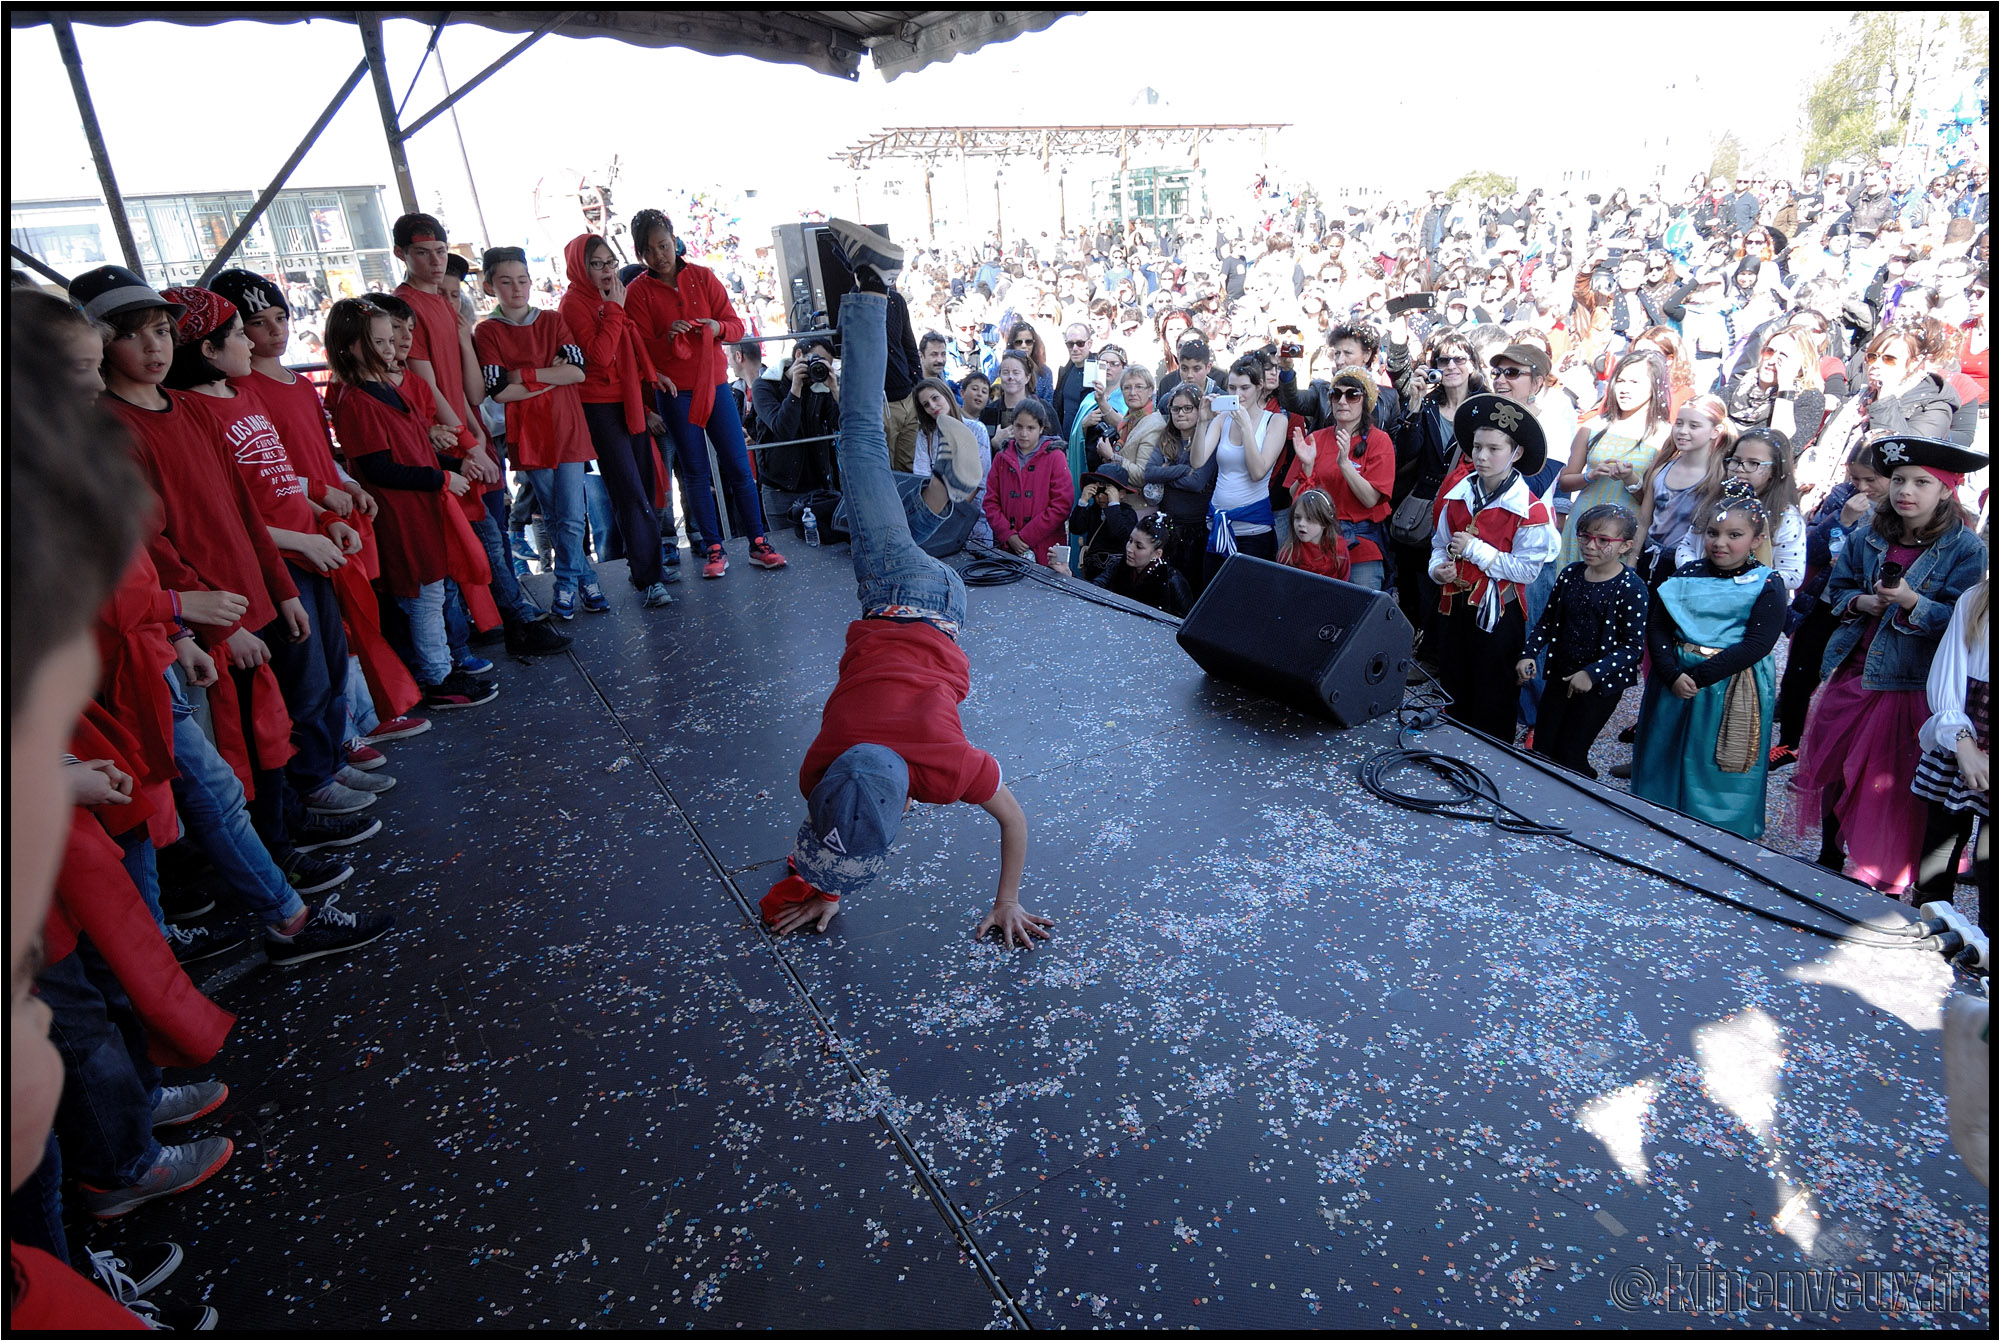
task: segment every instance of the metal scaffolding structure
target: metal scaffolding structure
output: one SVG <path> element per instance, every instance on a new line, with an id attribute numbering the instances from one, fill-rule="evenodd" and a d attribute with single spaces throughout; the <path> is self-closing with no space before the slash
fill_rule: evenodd
<path id="1" fill-rule="evenodd" d="M 863 163 L 898 158 L 932 161 L 945 156 L 1039 158 L 1046 163 L 1057 157 L 1116 155 L 1124 160 L 1132 150 L 1165 149 L 1186 145 L 1198 167 L 1200 145 L 1207 140 L 1234 138 L 1253 133 L 1263 136 L 1288 127 L 1289 123 L 1215 123 L 1193 124 L 1135 123 L 1091 126 L 1021 125 L 890 127 L 829 156 L 857 170 Z"/>
<path id="2" fill-rule="evenodd" d="M 200 277 L 205 285 L 230 259 L 364 77 L 373 84 L 401 206 L 408 213 L 420 207 L 404 148 L 408 141 L 549 33 L 580 37 L 604 36 L 642 47 L 680 47 L 720 55 L 744 54 L 765 61 L 801 64 L 839 78 L 856 79 L 864 51 L 887 79 L 1046 27 L 1073 10 L 946 10 L 898 11 L 826 10 L 327 10 L 272 7 L 119 9 L 106 7 L 67 10 L 9 9 L 9 28 L 50 25 L 68 73 L 89 148 L 126 267 L 143 273 L 143 264 L 99 125 L 71 25 L 116 26 L 147 21 L 199 26 L 236 21 L 291 23 L 314 18 L 354 23 L 363 56 Z M 449 23 L 524 33 L 523 39 L 422 114 L 406 119 L 403 113 L 418 76 L 438 51 L 439 37 Z M 382 22 L 390 17 L 416 19 L 431 25 L 430 39 L 401 102 L 393 95 L 382 37 Z M 11 244 L 10 253 L 52 278 L 56 272 Z"/>
<path id="3" fill-rule="evenodd" d="M 1236 139 L 1255 134 L 1266 144 L 1271 132 L 1286 129 L 1291 123 L 1131 123 L 1100 125 L 1015 125 L 891 127 L 828 156 L 857 174 L 870 164 L 900 159 L 922 163 L 929 234 L 935 240 L 936 218 L 933 180 L 935 167 L 947 158 L 958 162 L 970 197 L 969 160 L 976 157 L 1038 161 L 1044 171 L 1058 174 L 1059 228 L 1067 232 L 1066 164 L 1073 158 L 1117 156 L 1119 167 L 1119 213 L 1121 225 L 1129 221 L 1127 179 L 1132 151 L 1186 149 L 1190 168 L 1199 171 L 1201 148 L 1205 142 Z M 995 228 L 1001 233 L 999 182 L 996 176 Z"/>

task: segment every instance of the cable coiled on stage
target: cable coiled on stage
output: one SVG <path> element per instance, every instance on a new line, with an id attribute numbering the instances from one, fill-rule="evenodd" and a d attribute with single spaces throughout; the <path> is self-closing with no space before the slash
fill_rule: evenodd
<path id="1" fill-rule="evenodd" d="M 1814 896 L 1786 886 L 1720 852 L 1617 804 L 1612 808 L 1704 853 L 1745 875 L 1842 923 L 1846 930 L 1831 930 L 1755 906 L 1720 892 L 1707 889 L 1647 863 L 1619 854 L 1575 835 L 1565 826 L 1537 821 L 1507 805 L 1494 781 L 1479 768 L 1451 755 L 1420 749 L 1391 749 L 1373 755 L 1361 764 L 1359 781 L 1371 795 L 1397 807 L 1441 818 L 1486 821 L 1506 832 L 1533 837 L 1549 837 L 1572 843 L 1606 860 L 1778 924 L 1824 938 L 1855 941 L 1881 948 L 1923 948 L 1921 930 L 1875 927 Z M 1443 785 L 1445 796 L 1425 795 L 1402 789 L 1391 780 L 1407 770 L 1423 770 L 1431 782 Z"/>

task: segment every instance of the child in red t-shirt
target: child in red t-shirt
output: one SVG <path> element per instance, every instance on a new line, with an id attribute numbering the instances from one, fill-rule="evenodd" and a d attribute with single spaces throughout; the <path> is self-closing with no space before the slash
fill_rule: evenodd
<path id="1" fill-rule="evenodd" d="M 917 546 L 909 530 L 906 503 L 890 470 L 882 394 L 887 355 L 887 287 L 901 266 L 902 250 L 860 226 L 835 220 L 831 232 L 856 273 L 856 290 L 843 298 L 839 312 L 843 358 L 839 462 L 863 616 L 849 627 L 838 683 L 824 707 L 821 728 L 800 769 L 800 786 L 810 813 L 798 832 L 789 875 L 762 900 L 763 917 L 777 934 L 830 923 L 840 898 L 864 888 L 882 872 L 909 802 L 978 804 L 1000 822 L 1002 842 L 999 892 L 974 934 L 995 933 L 1010 946 L 1048 938 L 1052 920 L 1025 911 L 1018 900 L 1027 847 L 1027 817 L 1002 780 L 997 760 L 967 742 L 957 709 L 971 687 L 969 664 L 956 639 L 967 605 L 959 575 Z"/>

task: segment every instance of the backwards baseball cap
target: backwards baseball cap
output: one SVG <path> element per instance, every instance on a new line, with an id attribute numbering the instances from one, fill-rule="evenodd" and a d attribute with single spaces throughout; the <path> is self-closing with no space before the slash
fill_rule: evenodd
<path id="1" fill-rule="evenodd" d="M 165 308 L 177 321 L 182 313 L 182 306 L 165 298 L 131 270 L 118 265 L 104 265 L 80 274 L 71 280 L 68 289 L 71 300 L 77 304 L 86 316 L 94 320 L 105 320 L 117 312 L 140 308 Z"/>
<path id="2" fill-rule="evenodd" d="M 204 339 L 225 326 L 237 315 L 237 309 L 231 301 L 214 291 L 204 288 L 188 286 L 167 289 L 161 296 L 181 306 L 182 310 L 177 322 L 176 337 L 178 343 L 185 345 Z"/>
<path id="3" fill-rule="evenodd" d="M 870 885 L 883 871 L 909 795 L 909 766 L 892 750 L 882 745 L 864 744 L 851 747 L 835 759 L 808 798 L 808 816 L 799 829 L 791 862 L 797 874 L 816 888 L 837 897 L 844 897 Z"/>
<path id="4" fill-rule="evenodd" d="M 273 308 L 289 313 L 289 305 L 284 293 L 277 284 L 265 276 L 239 268 L 229 268 L 213 277 L 208 287 L 230 303 L 247 318 Z"/>

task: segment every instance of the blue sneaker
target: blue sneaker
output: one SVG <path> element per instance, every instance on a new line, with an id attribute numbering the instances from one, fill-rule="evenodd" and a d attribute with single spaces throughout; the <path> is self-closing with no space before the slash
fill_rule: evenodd
<path id="1" fill-rule="evenodd" d="M 573 619 L 576 612 L 577 590 L 573 583 L 559 579 L 555 585 L 551 613 L 566 620 Z"/>
<path id="2" fill-rule="evenodd" d="M 456 661 L 456 669 L 468 675 L 481 675 L 494 670 L 494 663 L 468 651 L 465 655 Z"/>
<path id="3" fill-rule="evenodd" d="M 610 608 L 610 604 L 598 583 L 593 581 L 586 581 L 581 584 L 582 607 L 588 612 L 607 612 Z"/>
<path id="4" fill-rule="evenodd" d="M 662 546 L 662 572 L 661 581 L 665 583 L 678 583 L 681 579 L 679 550 L 677 546 L 670 547 Z"/>
<path id="5" fill-rule="evenodd" d="M 513 569 L 517 581 L 526 579 L 531 575 L 528 562 L 517 553 L 512 558 Z"/>

